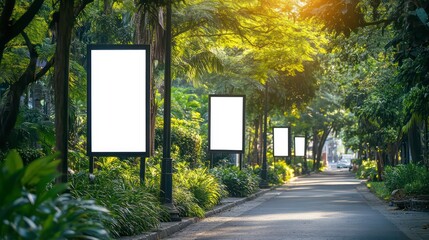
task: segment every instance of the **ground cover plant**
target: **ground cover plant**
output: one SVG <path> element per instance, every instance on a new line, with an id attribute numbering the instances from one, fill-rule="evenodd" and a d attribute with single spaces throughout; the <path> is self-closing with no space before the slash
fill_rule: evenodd
<path id="1" fill-rule="evenodd" d="M 138 166 L 134 166 L 132 163 L 122 162 L 116 158 L 101 158 L 98 164 L 99 170 L 95 172 L 95 177 L 93 181 L 89 180 L 87 172 L 82 172 L 72 175 L 70 179 L 71 183 L 71 192 L 74 197 L 86 199 L 93 199 L 99 204 L 109 209 L 114 221 L 105 221 L 106 226 L 114 237 L 136 235 L 149 230 L 157 228 L 160 223 L 166 216 L 157 197 L 142 185 L 140 183 L 138 172 Z"/>
<path id="2" fill-rule="evenodd" d="M 175 197 L 175 203 L 179 210 L 180 215 L 185 216 L 192 216 L 203 217 L 206 210 L 210 210 L 219 203 L 221 199 L 227 195 L 225 188 L 218 180 L 218 179 L 205 168 L 198 168 L 192 169 L 188 167 L 186 163 L 183 162 L 178 164 L 176 172 L 173 177 L 173 182 Z"/>
<path id="3" fill-rule="evenodd" d="M 226 166 L 222 167 L 216 167 L 210 171 L 226 186 L 226 189 L 231 197 L 245 197 L 250 195 L 256 192 L 259 188 L 259 183 L 260 179 L 258 175 L 257 175 L 250 169 L 244 169 L 240 170 L 237 166 Z"/>
<path id="4" fill-rule="evenodd" d="M 372 192 L 378 197 L 383 200 L 386 201 L 390 200 L 391 195 L 391 191 L 388 190 L 385 184 L 385 182 L 367 182 L 367 186 L 370 190 Z"/>
<path id="5" fill-rule="evenodd" d="M 391 192 L 397 189 L 403 189 L 406 195 L 412 195 L 429 194 L 429 172 L 425 166 L 414 164 L 408 164 L 402 165 L 402 164 L 394 167 L 386 166 L 384 174 L 384 181 L 387 189 Z"/>

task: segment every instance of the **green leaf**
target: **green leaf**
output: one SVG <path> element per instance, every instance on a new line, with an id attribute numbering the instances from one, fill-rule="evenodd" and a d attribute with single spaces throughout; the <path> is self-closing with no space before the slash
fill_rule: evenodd
<path id="1" fill-rule="evenodd" d="M 28 165 L 24 175 L 21 181 L 23 185 L 35 185 L 40 181 L 42 177 L 46 177 L 49 176 L 52 178 L 54 178 L 57 172 L 56 166 L 58 165 L 60 161 L 58 160 L 53 160 L 59 155 L 57 154 L 53 154 L 55 155 L 50 155 L 36 160 L 32 162 Z"/>
<path id="2" fill-rule="evenodd" d="M 19 154 L 16 149 L 12 149 L 8 154 L 6 158 L 5 165 L 10 174 L 11 174 L 23 168 L 23 162 Z"/>
<path id="3" fill-rule="evenodd" d="M 416 14 L 422 23 L 426 25 L 428 22 L 428 15 L 424 9 L 423 8 L 419 8 L 415 10 Z"/>

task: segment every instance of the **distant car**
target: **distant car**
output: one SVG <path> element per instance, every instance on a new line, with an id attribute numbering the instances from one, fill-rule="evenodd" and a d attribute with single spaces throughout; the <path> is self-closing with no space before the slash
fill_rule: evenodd
<path id="1" fill-rule="evenodd" d="M 344 161 L 339 161 L 337 164 L 337 168 L 350 168 L 351 165 L 350 162 Z"/>

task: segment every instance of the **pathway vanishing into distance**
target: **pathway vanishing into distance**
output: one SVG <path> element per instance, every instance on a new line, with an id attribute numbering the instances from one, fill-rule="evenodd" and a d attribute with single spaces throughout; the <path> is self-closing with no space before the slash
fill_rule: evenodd
<path id="1" fill-rule="evenodd" d="M 357 189 L 361 185 L 359 180 L 354 179 L 354 175 L 344 170 L 332 170 L 322 173 L 300 178 L 293 182 L 269 192 L 258 198 L 233 208 L 227 211 L 193 224 L 168 238 L 167 239 L 286 239 L 363 239 L 367 240 L 400 239 L 410 239 L 400 229 L 375 208 L 370 206 L 367 201 Z"/>

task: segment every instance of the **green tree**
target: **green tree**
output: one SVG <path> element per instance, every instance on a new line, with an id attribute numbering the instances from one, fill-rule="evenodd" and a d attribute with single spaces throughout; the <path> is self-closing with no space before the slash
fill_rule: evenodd
<path id="1" fill-rule="evenodd" d="M 328 28 L 337 32 L 350 36 L 352 31 L 361 31 L 361 28 L 366 28 L 370 25 L 374 25 L 381 33 L 384 30 L 392 30 L 393 35 L 385 46 L 386 49 L 391 51 L 394 55 L 393 62 L 398 64 L 398 74 L 394 76 L 396 80 L 406 92 L 403 94 L 405 106 L 405 119 L 407 123 L 403 129 L 407 132 L 410 143 L 412 159 L 417 162 L 422 161 L 422 154 L 427 164 L 428 144 L 427 140 L 421 141 L 423 134 L 423 139 L 427 139 L 427 131 L 418 130 L 420 128 L 427 129 L 428 115 L 427 107 L 428 85 L 428 68 L 429 58 L 427 52 L 427 42 L 429 38 L 428 15 L 429 6 L 425 0 L 409 1 L 378 1 L 359 0 L 325 1 L 315 0 L 308 2 L 304 15 L 307 16 L 316 16 L 323 20 Z"/>
<path id="2" fill-rule="evenodd" d="M 39 80 L 48 70 L 52 65 L 52 60 L 47 60 L 41 56 L 36 45 L 43 41 L 47 33 L 47 23 L 42 13 L 41 17 L 37 15 L 44 2 L 39 0 L 31 2 L 9 0 L 0 3 L 1 10 L 0 23 L 0 68 L 2 71 L 0 78 L 0 83 L 6 83 L 8 88 L 0 104 L 0 148 L 5 147 L 8 137 L 16 122 L 19 110 L 20 98 L 29 84 Z M 38 61 L 47 62 L 41 69 L 37 66 Z M 29 26 L 33 28 L 26 28 Z"/>

